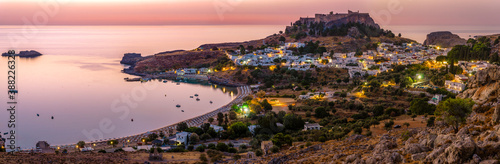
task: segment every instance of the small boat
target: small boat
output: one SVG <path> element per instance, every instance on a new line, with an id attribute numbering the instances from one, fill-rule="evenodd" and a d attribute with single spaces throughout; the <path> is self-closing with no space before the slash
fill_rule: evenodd
<path id="1" fill-rule="evenodd" d="M 179 81 L 176 85 L 180 85 Z"/>
<path id="2" fill-rule="evenodd" d="M 214 102 L 210 101 L 210 105 L 211 104 Z"/>
<path id="3" fill-rule="evenodd" d="M 51 119 L 54 119 L 54 116 L 52 116 Z"/>
<path id="4" fill-rule="evenodd" d="M 180 110 L 183 112 L 184 112 L 184 110 Z"/>
<path id="5" fill-rule="evenodd" d="M 39 117 L 39 114 L 36 115 Z"/>
<path id="6" fill-rule="evenodd" d="M 190 98 L 193 98 L 193 96 L 190 96 Z"/>
<path id="7" fill-rule="evenodd" d="M 176 107 L 179 108 L 182 106 L 178 104 L 177 103 Z"/>
<path id="8" fill-rule="evenodd" d="M 131 119 L 131 122 L 135 121 L 133 120 L 135 119 Z"/>
<path id="9" fill-rule="evenodd" d="M 199 97 L 198 99 L 197 97 L 196 101 L 200 101 Z"/>
<path id="10" fill-rule="evenodd" d="M 196 94 L 194 96 L 198 97 L 200 95 Z"/>
<path id="11" fill-rule="evenodd" d="M 165 80 L 164 79 L 163 83 L 167 83 L 169 81 Z"/>

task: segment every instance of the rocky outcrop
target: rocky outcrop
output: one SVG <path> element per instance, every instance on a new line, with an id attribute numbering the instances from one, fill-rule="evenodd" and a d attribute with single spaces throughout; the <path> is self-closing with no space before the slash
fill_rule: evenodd
<path id="1" fill-rule="evenodd" d="M 143 58 L 140 53 L 126 53 L 122 58 L 123 59 L 119 62 L 122 64 L 133 65 L 138 62 L 142 60 Z"/>
<path id="2" fill-rule="evenodd" d="M 20 57 L 23 58 L 32 58 L 37 57 L 42 55 L 42 54 L 36 51 L 32 50 L 28 51 L 20 51 L 19 54 L 15 55 Z M 2 56 L 9 56 L 9 54 L 7 53 L 2 53 Z"/>
<path id="3" fill-rule="evenodd" d="M 462 93 L 457 96 L 460 98 L 470 98 L 475 101 L 478 105 L 482 105 L 490 100 L 495 99 L 495 101 L 498 97 L 500 86 L 500 67 L 496 66 L 491 66 L 483 70 L 479 71 L 473 76 L 469 78 L 467 86 L 468 89 Z M 491 106 L 495 106 L 497 102 L 492 102 L 493 104 L 487 104 Z"/>
<path id="4" fill-rule="evenodd" d="M 456 45 L 462 45 L 466 44 L 466 40 L 462 38 L 461 38 L 457 35 L 447 31 L 441 31 L 439 32 L 433 32 L 427 35 L 427 37 L 425 41 L 424 40 L 424 45 L 435 45 L 440 46 L 445 48 L 452 47 Z"/>

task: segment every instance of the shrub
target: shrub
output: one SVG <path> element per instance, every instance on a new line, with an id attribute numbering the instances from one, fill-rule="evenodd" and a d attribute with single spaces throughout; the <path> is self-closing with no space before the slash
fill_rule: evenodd
<path id="1" fill-rule="evenodd" d="M 228 150 L 229 153 L 237 153 L 237 149 L 233 147 L 230 147 Z"/>
<path id="2" fill-rule="evenodd" d="M 326 142 L 326 138 L 324 136 L 320 136 L 322 137 L 319 137 L 319 141 L 322 142 Z"/>
<path id="3" fill-rule="evenodd" d="M 242 159 L 240 158 L 242 157 L 238 154 L 234 154 L 236 155 L 233 155 L 233 159 L 236 160 Z"/>
<path id="4" fill-rule="evenodd" d="M 270 148 L 270 149 L 272 153 L 276 153 L 279 152 L 280 148 L 277 146 L 275 145 Z"/>
<path id="5" fill-rule="evenodd" d="M 208 144 L 207 148 L 210 149 L 216 150 L 214 149 L 216 149 L 216 145 L 213 143 L 209 143 L 211 144 Z"/>
<path id="6" fill-rule="evenodd" d="M 311 142 L 307 142 L 306 145 L 306 147 L 308 147 L 312 145 L 312 143 Z"/>
<path id="7" fill-rule="evenodd" d="M 204 162 L 202 163 L 207 163 L 208 161 L 208 160 L 205 154 L 204 153 L 200 154 L 200 158 L 199 156 L 200 161 Z"/>
<path id="8" fill-rule="evenodd" d="M 194 148 L 194 146 L 193 145 L 189 145 L 187 148 L 188 151 L 192 151 Z"/>
<path id="9" fill-rule="evenodd" d="M 227 152 L 229 147 L 230 146 L 228 146 L 224 143 L 220 142 L 222 143 L 218 143 L 216 147 L 216 149 L 223 152 Z"/>
<path id="10" fill-rule="evenodd" d="M 431 127 L 434 126 L 435 117 L 430 117 L 427 121 L 427 127 Z"/>
<path id="11" fill-rule="evenodd" d="M 201 145 L 199 146 L 194 150 L 201 152 L 204 152 L 206 147 L 205 145 Z"/>
<path id="12" fill-rule="evenodd" d="M 106 151 L 104 150 L 99 150 L 98 153 L 106 153 Z M 66 148 L 64 151 L 63 149 L 63 153 L 66 151 L 67 152 Z"/>
<path id="13" fill-rule="evenodd" d="M 260 149 L 259 149 L 255 150 L 256 157 L 257 156 L 262 156 L 263 155 L 263 151 Z"/>

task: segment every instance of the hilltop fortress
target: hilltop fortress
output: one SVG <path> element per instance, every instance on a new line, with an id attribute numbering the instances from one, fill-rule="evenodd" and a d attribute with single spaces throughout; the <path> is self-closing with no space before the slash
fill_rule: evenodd
<path id="1" fill-rule="evenodd" d="M 331 12 L 328 14 L 315 14 L 315 17 L 313 18 L 306 17 L 306 18 L 301 17 L 299 20 L 302 24 L 308 24 L 313 22 L 317 23 L 321 22 L 325 22 L 325 23 L 328 27 L 342 25 L 340 24 L 355 23 L 360 23 L 364 24 L 378 28 L 380 28 L 378 24 L 377 25 L 371 17 L 370 17 L 369 13 L 365 13 L 355 12 L 348 10 L 348 13 L 335 13 Z"/>

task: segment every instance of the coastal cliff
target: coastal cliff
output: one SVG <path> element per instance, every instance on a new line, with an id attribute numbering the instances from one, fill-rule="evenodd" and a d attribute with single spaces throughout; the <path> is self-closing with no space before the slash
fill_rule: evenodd
<path id="1" fill-rule="evenodd" d="M 37 57 L 42 55 L 42 54 L 34 50 L 29 50 L 31 51 L 20 51 L 18 55 L 16 55 L 22 58 L 32 58 Z M 9 56 L 9 54 L 7 53 L 2 53 L 2 56 Z"/>
<path id="2" fill-rule="evenodd" d="M 122 58 L 123 59 L 119 62 L 122 64 L 133 65 L 139 61 L 143 60 L 144 59 L 140 53 L 126 53 Z"/>
<path id="3" fill-rule="evenodd" d="M 464 39 L 459 37 L 459 36 L 448 31 L 441 31 L 439 32 L 433 32 L 427 35 L 427 37 L 425 41 L 424 40 L 424 45 L 435 45 L 440 46 L 444 48 L 447 48 L 452 47 L 456 45 L 465 45 L 467 41 Z"/>

